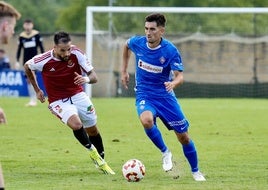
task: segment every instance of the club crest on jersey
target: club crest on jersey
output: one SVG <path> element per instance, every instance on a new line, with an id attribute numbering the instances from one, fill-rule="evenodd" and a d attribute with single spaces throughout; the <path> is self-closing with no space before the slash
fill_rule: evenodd
<path id="1" fill-rule="evenodd" d="M 163 56 L 159 59 L 159 60 L 162 65 L 166 60 Z"/>
<path id="2" fill-rule="evenodd" d="M 73 60 L 69 60 L 67 64 L 67 67 L 71 68 L 72 67 L 76 64 L 73 62 L 71 61 Z"/>

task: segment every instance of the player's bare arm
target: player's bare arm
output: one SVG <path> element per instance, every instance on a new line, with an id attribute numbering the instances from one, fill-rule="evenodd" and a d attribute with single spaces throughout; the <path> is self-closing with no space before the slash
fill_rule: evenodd
<path id="1" fill-rule="evenodd" d="M 41 103 L 44 103 L 45 101 L 45 97 L 43 92 L 40 88 L 36 80 L 36 78 L 34 74 L 30 68 L 29 69 L 28 62 L 26 62 L 25 66 L 24 64 L 25 74 L 26 74 L 28 79 L 31 83 L 36 93 L 37 98 L 39 99 Z"/>
<path id="2" fill-rule="evenodd" d="M 93 70 L 92 70 L 88 72 L 87 75 L 90 80 L 90 84 L 95 83 L 97 83 L 98 79 L 96 72 Z"/>
<path id="3" fill-rule="evenodd" d="M 126 43 L 123 49 L 123 62 L 121 72 L 121 77 L 122 85 L 126 88 L 124 89 L 128 89 L 129 77 L 129 73 L 127 72 L 128 64 L 130 58 L 131 52 Z"/>
<path id="4" fill-rule="evenodd" d="M 95 71 L 93 70 L 92 70 L 88 72 L 87 75 L 88 76 L 83 76 L 77 73 L 78 72 L 73 73 L 75 74 L 74 83 L 77 85 L 82 85 L 86 83 L 91 84 L 96 83 L 98 79 L 97 80 L 97 75 Z"/>
<path id="5" fill-rule="evenodd" d="M 175 76 L 173 80 L 174 81 L 168 82 L 166 82 L 164 83 L 166 87 L 166 90 L 169 92 L 173 90 L 175 88 L 179 86 L 183 83 L 183 72 L 177 71 L 173 71 Z"/>
<path id="6" fill-rule="evenodd" d="M 0 124 L 6 124 L 7 123 L 5 114 L 3 109 L 1 107 L 0 110 Z M 0 187 L 1 187 L 1 186 L 0 185 Z"/>

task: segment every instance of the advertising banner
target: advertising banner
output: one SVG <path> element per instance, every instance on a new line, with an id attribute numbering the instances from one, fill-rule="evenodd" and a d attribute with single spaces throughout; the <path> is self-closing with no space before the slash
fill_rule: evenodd
<path id="1" fill-rule="evenodd" d="M 0 98 L 1 96 L 10 97 L 14 97 L 29 96 L 27 86 L 26 75 L 25 77 L 24 71 L 12 70 L 2 70 L 4 71 L 0 71 Z M 40 72 L 36 72 L 36 75 L 38 83 L 41 89 L 44 90 L 44 87 L 42 77 Z M 46 95 L 45 91 L 44 92 Z"/>

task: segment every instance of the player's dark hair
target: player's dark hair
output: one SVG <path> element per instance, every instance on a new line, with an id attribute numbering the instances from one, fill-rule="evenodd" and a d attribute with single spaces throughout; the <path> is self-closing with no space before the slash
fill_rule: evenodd
<path id="1" fill-rule="evenodd" d="M 59 43 L 63 43 L 65 44 L 71 41 L 70 35 L 68 33 L 61 31 L 62 32 L 57 32 L 54 36 L 54 42 L 57 46 Z"/>
<path id="2" fill-rule="evenodd" d="M 28 18 L 24 20 L 24 23 L 33 23 L 33 20 L 29 18 Z"/>
<path id="3" fill-rule="evenodd" d="M 165 27 L 166 19 L 164 15 L 159 13 L 153 13 L 145 17 L 145 22 L 156 22 L 158 27 L 159 26 Z"/>

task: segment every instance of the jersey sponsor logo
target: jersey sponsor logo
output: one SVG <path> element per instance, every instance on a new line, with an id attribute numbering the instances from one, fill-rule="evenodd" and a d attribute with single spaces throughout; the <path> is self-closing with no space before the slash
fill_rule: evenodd
<path id="1" fill-rule="evenodd" d="M 54 72 L 55 70 L 56 69 L 52 67 L 49 71 Z"/>
<path id="2" fill-rule="evenodd" d="M 142 61 L 143 60 L 139 60 L 138 63 L 138 67 L 148 72 L 155 73 L 162 73 L 163 67 L 156 66 Z"/>
<path id="3" fill-rule="evenodd" d="M 25 47 L 23 48 L 29 48 L 36 47 L 36 42 L 34 41 L 26 41 L 28 42 L 24 42 L 23 46 Z"/>

